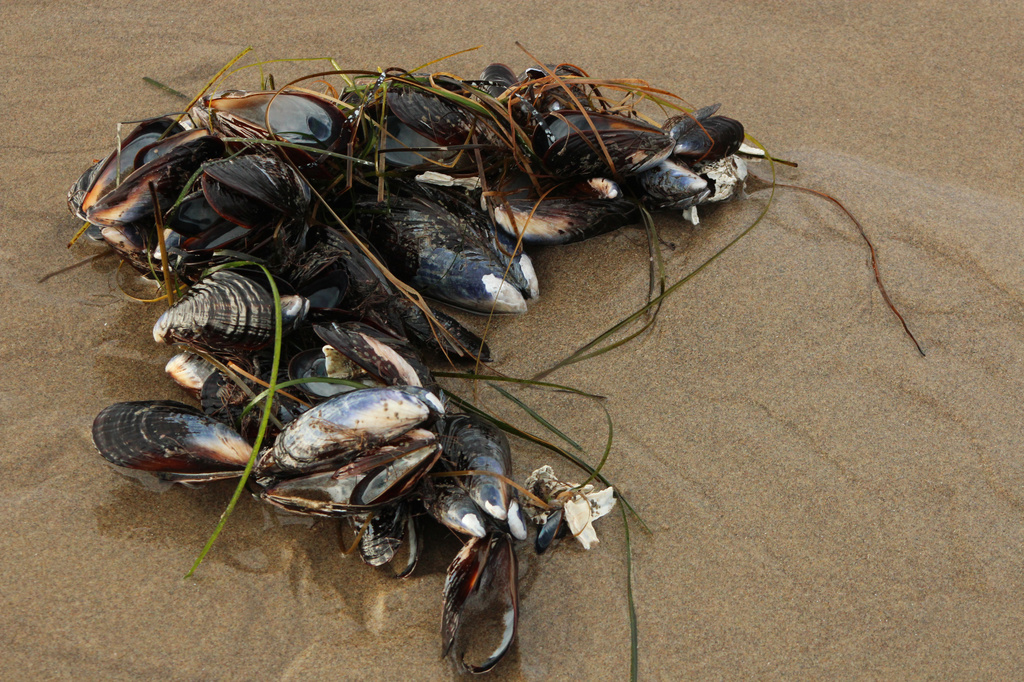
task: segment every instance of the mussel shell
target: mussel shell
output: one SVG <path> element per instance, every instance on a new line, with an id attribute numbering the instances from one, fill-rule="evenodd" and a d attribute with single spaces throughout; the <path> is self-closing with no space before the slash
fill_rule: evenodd
<path id="1" fill-rule="evenodd" d="M 545 553 L 552 545 L 556 539 L 564 536 L 568 531 L 568 524 L 564 523 L 564 513 L 562 508 L 558 508 L 549 513 L 544 523 L 538 530 L 535 542 L 535 551 L 539 554 Z"/>
<path id="2" fill-rule="evenodd" d="M 234 247 L 237 243 L 251 236 L 252 232 L 249 227 L 235 224 L 223 219 L 212 227 L 194 236 L 185 239 L 181 245 L 182 249 L 191 254 L 198 254 L 209 253 L 230 246 Z"/>
<path id="3" fill-rule="evenodd" d="M 309 93 L 287 92 L 244 92 L 234 91 L 206 98 L 203 104 L 216 114 L 213 118 L 216 126 L 232 134 L 247 133 L 239 136 L 254 137 L 265 137 L 272 133 L 289 142 L 326 150 L 335 149 L 347 141 L 349 126 L 340 110 L 331 103 Z M 265 127 L 269 119 L 269 130 Z"/>
<path id="4" fill-rule="evenodd" d="M 109 246 L 123 258 L 140 271 L 146 273 L 150 272 L 148 254 L 152 247 L 150 242 L 156 242 L 156 235 L 136 224 L 126 224 L 126 225 L 102 227 L 100 231 L 103 239 Z"/>
<path id="5" fill-rule="evenodd" d="M 106 227 L 115 227 L 151 218 L 154 211 L 152 196 L 149 188 L 150 182 L 155 186 L 158 200 L 162 208 L 169 208 L 176 200 L 190 178 L 203 162 L 223 154 L 224 146 L 220 139 L 212 135 L 207 134 L 175 147 L 162 156 L 133 172 L 115 189 L 106 194 L 87 211 L 87 221 Z M 190 135 L 187 131 L 178 135 Z"/>
<path id="6" fill-rule="evenodd" d="M 444 602 L 441 631 L 444 654 L 450 657 L 460 672 L 483 673 L 493 668 L 507 652 L 515 638 L 518 621 L 518 563 L 510 538 L 505 533 L 492 533 L 482 538 L 472 538 L 458 554 L 448 570 L 443 592 Z M 495 647 L 480 663 L 466 662 L 468 650 L 478 646 Z"/>
<path id="7" fill-rule="evenodd" d="M 100 454 L 110 462 L 118 466 L 154 472 L 166 480 L 201 481 L 239 476 L 249 460 L 252 448 L 241 436 L 225 425 L 184 404 L 171 401 L 119 402 L 102 410 L 94 421 L 92 430 L 93 440 Z"/>
<path id="8" fill-rule="evenodd" d="M 515 239 L 521 238 L 524 245 L 551 245 L 577 242 L 601 235 L 637 221 L 640 212 L 633 203 L 624 199 L 588 199 L 566 196 L 548 197 L 541 201 L 528 198 L 510 198 L 503 202 L 495 202 L 494 211 L 495 224 L 507 234 Z"/>
<path id="9" fill-rule="evenodd" d="M 486 215 L 469 205 L 441 192 L 429 192 L 421 187 L 417 196 L 393 196 L 388 200 L 386 215 L 368 216 L 364 224 L 374 245 L 382 252 L 392 272 L 409 283 L 426 296 L 478 313 L 521 313 L 526 311 L 525 295 L 529 295 L 530 284 L 509 265 L 510 259 L 495 247 Z"/>
<path id="10" fill-rule="evenodd" d="M 199 398 L 206 379 L 217 371 L 211 363 L 199 356 L 189 352 L 182 352 L 172 357 L 165 366 L 165 371 L 170 378 L 194 397 Z"/>
<path id="11" fill-rule="evenodd" d="M 404 501 L 385 506 L 373 512 L 360 539 L 359 550 L 363 561 L 372 566 L 379 567 L 391 562 L 394 558 L 404 539 L 406 528 L 409 522 L 409 513 L 408 506 Z"/>
<path id="12" fill-rule="evenodd" d="M 512 466 L 510 446 L 504 432 L 491 422 L 474 415 L 460 414 L 449 417 L 445 420 L 443 440 L 447 457 L 458 470 L 472 470 L 492 472 L 506 478 L 511 478 Z M 514 498 L 514 490 L 503 480 L 494 476 L 482 474 L 469 476 L 465 483 L 470 496 L 477 505 L 492 518 L 498 521 L 506 521 L 510 504 Z"/>
<path id="13" fill-rule="evenodd" d="M 717 112 L 721 105 L 716 103 L 691 112 L 688 112 L 670 117 L 662 124 L 662 129 L 677 140 L 700 123 L 711 117 Z"/>
<path id="14" fill-rule="evenodd" d="M 278 437 L 275 446 L 261 457 L 257 465 L 258 473 L 277 472 L 293 475 L 335 468 L 355 458 L 358 453 L 384 444 L 426 421 L 443 409 L 436 396 L 425 397 L 426 402 L 410 390 L 400 390 L 396 388 L 372 388 L 359 390 L 336 396 L 309 409 L 284 428 Z"/>
<path id="15" fill-rule="evenodd" d="M 70 211 L 81 219 L 86 220 L 88 210 L 101 198 L 115 188 L 119 176 L 123 180 L 136 169 L 134 163 L 138 150 L 154 142 L 164 134 L 172 135 L 185 130 L 170 117 L 161 117 L 142 122 L 121 141 L 120 152 L 116 150 L 87 170 L 71 188 L 68 193 L 68 203 Z"/>
<path id="16" fill-rule="evenodd" d="M 423 166 L 428 167 L 434 164 L 443 164 L 447 170 L 458 154 L 458 151 L 448 149 L 438 145 L 435 141 L 421 134 L 396 116 L 388 116 L 385 122 L 387 133 L 383 143 L 383 149 L 387 163 L 393 166 L 404 167 Z"/>
<path id="17" fill-rule="evenodd" d="M 538 128 L 533 137 L 533 148 L 556 177 L 603 175 L 609 173 L 625 176 L 641 172 L 653 166 L 672 153 L 676 141 L 660 129 L 637 120 L 595 112 L 588 113 L 590 121 L 579 111 L 563 111 L 545 117 L 545 127 Z M 612 162 L 611 169 L 598 141 L 598 134 Z"/>
<path id="18" fill-rule="evenodd" d="M 508 65 L 501 63 L 492 63 L 486 67 L 481 74 L 479 80 L 484 82 L 479 84 L 480 89 L 486 92 L 493 97 L 498 97 L 510 88 L 515 86 L 519 81 L 514 71 Z"/>
<path id="19" fill-rule="evenodd" d="M 206 199 L 202 190 L 196 190 L 185 196 L 173 213 L 169 214 L 165 222 L 166 226 L 187 237 L 195 236 L 226 222 L 212 207 Z"/>
<path id="20" fill-rule="evenodd" d="M 401 320 L 403 329 L 410 340 L 420 346 L 449 357 L 467 357 L 488 363 L 491 359 L 489 346 L 477 335 L 465 327 L 456 319 L 440 310 L 432 309 L 435 320 L 452 336 L 452 340 L 434 329 L 420 308 L 404 297 L 393 298 L 393 307 Z"/>
<path id="21" fill-rule="evenodd" d="M 264 488 L 258 493 L 260 499 L 284 510 L 295 513 L 323 517 L 340 517 L 352 512 L 351 499 L 352 491 L 360 479 L 356 477 L 335 478 L 332 470 L 285 479 L 273 479 L 266 483 Z"/>
<path id="22" fill-rule="evenodd" d="M 458 482 L 439 479 L 429 486 L 430 493 L 424 497 L 424 505 L 430 515 L 437 521 L 457 533 L 481 538 L 487 533 L 488 523 L 485 515 L 470 497 L 468 491 Z"/>
<path id="23" fill-rule="evenodd" d="M 673 153 L 680 157 L 707 162 L 718 160 L 737 152 L 744 139 L 744 127 L 739 121 L 723 116 L 713 116 L 700 121 L 699 125 L 695 124 L 682 130 L 677 138 Z"/>
<path id="24" fill-rule="evenodd" d="M 321 349 L 309 349 L 296 354 L 289 362 L 288 375 L 291 380 L 327 377 L 326 359 Z M 325 382 L 309 382 L 298 384 L 299 389 L 315 400 L 320 400 L 356 390 L 358 390 L 354 387 L 342 384 Z"/>
<path id="25" fill-rule="evenodd" d="M 387 454 L 392 460 L 368 472 L 359 482 L 353 490 L 351 500 L 354 505 L 369 506 L 384 504 L 409 494 L 424 475 L 433 467 L 442 452 L 435 436 L 430 432 L 421 429 L 417 431 L 430 436 L 416 440 L 408 440 L 400 445 L 391 445 L 381 448 L 378 455 Z"/>
<path id="26" fill-rule="evenodd" d="M 200 402 L 203 412 L 208 416 L 230 426 L 239 423 L 243 409 L 248 402 L 248 396 L 237 384 L 221 372 L 215 370 L 204 382 L 200 392 Z M 247 415 L 249 419 L 258 418 L 254 410 Z M 247 429 L 242 427 L 243 433 L 247 433 Z"/>
<path id="27" fill-rule="evenodd" d="M 349 276 L 344 269 L 332 268 L 305 284 L 299 289 L 299 293 L 309 300 L 311 310 L 334 310 L 342 308 L 349 288 Z"/>
<path id="28" fill-rule="evenodd" d="M 191 129 L 157 140 L 139 149 L 134 158 L 134 169 L 138 169 L 154 161 L 177 147 L 191 143 L 209 135 L 209 131 L 202 129 Z"/>
<path id="29" fill-rule="evenodd" d="M 202 181 L 203 191 L 210 206 L 222 217 L 234 223 L 253 228 L 272 226 L 283 219 L 289 221 L 303 218 L 309 204 L 310 188 L 291 166 L 272 154 L 251 154 L 235 157 L 207 165 L 204 171 Z"/>
<path id="30" fill-rule="evenodd" d="M 225 349 L 257 350 L 269 344 L 273 338 L 275 313 L 273 298 L 265 289 L 250 279 L 230 270 L 221 270 L 209 276 L 194 286 L 158 319 L 153 330 L 154 340 L 165 343 L 182 342 L 199 348 L 218 352 Z"/>
<path id="31" fill-rule="evenodd" d="M 413 87 L 397 87 L 389 90 L 387 96 L 387 103 L 389 111 L 418 134 L 439 145 L 455 145 L 466 144 L 474 130 L 480 131 L 484 123 L 468 109 L 447 98 Z"/>
<path id="32" fill-rule="evenodd" d="M 656 166 L 642 173 L 638 177 L 646 199 L 655 207 L 685 209 L 698 203 L 708 195 L 708 182 L 681 162 L 667 159 Z"/>

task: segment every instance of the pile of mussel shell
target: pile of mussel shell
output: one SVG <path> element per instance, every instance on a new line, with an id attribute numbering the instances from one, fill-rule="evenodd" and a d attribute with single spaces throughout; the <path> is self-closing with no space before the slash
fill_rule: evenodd
<path id="1" fill-rule="evenodd" d="M 466 539 L 449 570 L 444 589 L 442 645 L 460 671 L 486 672 L 514 642 L 518 612 L 516 547 L 529 533 L 512 477 L 512 454 L 503 430 L 480 416 L 456 411 L 428 368 L 430 361 L 489 361 L 488 344 L 435 304 L 482 314 L 521 313 L 540 295 L 536 275 L 524 248 L 580 241 L 638 221 L 646 210 L 690 210 L 739 195 L 747 171 L 738 153 L 745 137 L 741 123 L 716 114 L 717 106 L 678 114 L 657 127 L 628 107 L 614 105 L 582 70 L 568 64 L 516 74 L 504 64 L 491 64 L 476 81 L 391 70 L 324 95 L 302 88 L 255 92 L 230 91 L 204 96 L 186 113 L 139 122 L 110 155 L 87 170 L 68 192 L 69 209 L 131 266 L 179 295 L 152 328 L 155 341 L 180 347 L 165 369 L 199 407 L 171 401 L 124 402 L 104 409 L 93 422 L 94 445 L 108 462 L 168 481 L 194 484 L 243 476 L 265 415 L 258 394 L 271 382 L 289 384 L 273 398 L 267 431 L 247 484 L 255 497 L 288 513 L 341 519 L 357 530 L 359 554 L 374 567 L 393 561 L 406 545 L 404 575 L 413 571 L 419 552 L 417 526 L 432 518 Z M 277 324 L 284 335 L 277 377 L 272 377 Z M 535 544 L 543 552 L 559 533 L 547 526 Z M 467 652 L 470 629 L 483 646 L 485 653 Z"/>

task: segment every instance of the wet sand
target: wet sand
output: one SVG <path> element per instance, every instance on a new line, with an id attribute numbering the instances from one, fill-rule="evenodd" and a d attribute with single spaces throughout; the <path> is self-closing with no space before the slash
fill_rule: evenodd
<path id="1" fill-rule="evenodd" d="M 114 124 L 175 109 L 181 102 L 141 82 L 146 75 L 191 94 L 247 44 L 263 59 L 330 55 L 349 68 L 413 67 L 454 50 L 484 45 L 444 66 L 467 77 L 492 60 L 527 66 L 517 38 L 543 61 L 573 61 L 599 77 L 642 77 L 699 105 L 717 102 L 778 156 L 800 162 L 779 179 L 832 193 L 857 215 L 873 239 L 887 288 L 928 354 L 920 358 L 875 288 L 867 252 L 853 225 L 831 205 L 805 194 L 779 190 L 763 223 L 667 301 L 653 331 L 634 344 L 556 373 L 550 379 L 608 396 L 616 440 L 605 474 L 630 498 L 653 532 L 632 528 L 641 679 L 1017 677 L 1024 672 L 1020 635 L 1024 620 L 1024 463 L 1019 442 L 1024 415 L 1024 214 L 1021 9 L 1009 6 L 869 3 L 705 4 L 683 13 L 677 3 L 638 2 L 565 12 L 548 3 L 483 3 L 474 11 L 428 3 L 325 7 L 323 3 L 193 5 L 184 16 L 167 6 L 6 2 L 3 9 L 0 150 L 0 292 L 0 483 L 1 677 L 96 679 L 435 679 L 453 676 L 439 652 L 440 595 L 444 569 L 458 544 L 438 533 L 413 579 L 398 582 L 340 554 L 334 525 L 284 525 L 245 499 L 195 580 L 181 581 L 230 496 L 229 484 L 154 493 L 104 467 L 90 443 L 90 424 L 98 411 L 114 401 L 181 397 L 161 369 L 172 351 L 154 345 L 148 331 L 160 308 L 132 303 L 117 293 L 114 259 L 103 258 L 41 283 L 40 277 L 98 252 L 90 246 L 63 247 L 78 225 L 65 209 L 66 188 L 115 142 Z M 567 543 L 543 558 L 522 551 L 520 641 L 493 679 L 623 679 L 629 672 L 623 525 L 614 515 L 598 523 L 602 544 L 588 554 Z M 546 366 L 643 304 L 648 253 L 642 232 L 629 230 L 536 255 L 543 296 L 524 318 L 499 320 L 490 336 L 501 371 L 522 376 Z M 670 216 L 658 219 L 671 279 L 687 273 L 740 232 L 764 207 L 764 192 L 705 214 L 699 229 Z M 582 439 L 594 461 L 605 444 L 604 414 L 585 403 L 526 393 L 553 423 Z M 552 457 L 520 443 L 515 446 L 520 476 Z M 510 408 L 482 391 L 481 400 L 526 425 Z M 271 66 L 279 83 L 295 69 Z"/>

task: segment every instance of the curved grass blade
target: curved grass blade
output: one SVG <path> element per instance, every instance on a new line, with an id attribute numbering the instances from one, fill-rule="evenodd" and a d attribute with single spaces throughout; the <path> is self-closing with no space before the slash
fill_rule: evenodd
<path id="1" fill-rule="evenodd" d="M 532 418 L 547 429 L 567 443 L 578 450 L 583 451 L 582 446 L 565 434 L 524 402 L 509 392 L 494 384 L 488 382 L 488 386 L 499 393 L 504 397 L 518 406 Z"/>
<path id="2" fill-rule="evenodd" d="M 413 68 L 413 73 L 420 71 L 428 67 L 456 56 L 480 49 L 483 45 L 479 45 L 474 47 L 464 49 L 430 61 L 414 69 Z"/>
<path id="3" fill-rule="evenodd" d="M 606 396 L 586 392 L 569 386 L 541 381 L 496 375 L 483 375 L 479 374 L 441 371 L 432 371 L 435 377 L 453 378 L 467 380 L 474 380 L 507 382 L 552 389 L 558 391 L 571 393 L 600 400 L 605 400 Z"/>
<path id="4" fill-rule="evenodd" d="M 620 509 L 623 518 L 626 553 L 627 597 L 628 616 L 630 627 L 630 681 L 634 682 L 638 681 L 638 666 L 639 662 L 638 641 L 638 621 L 636 613 L 632 582 L 632 556 L 628 517 L 624 507 Z"/>
<path id="5" fill-rule="evenodd" d="M 237 262 L 217 267 L 218 271 L 227 267 L 237 267 L 241 265 L 256 265 L 263 270 L 268 280 L 274 300 L 275 312 L 275 330 L 273 358 L 265 408 L 251 455 L 236 488 L 215 529 L 192 566 L 184 577 L 186 579 L 191 578 L 211 549 L 235 507 L 245 488 L 263 442 L 268 426 L 280 363 L 282 339 L 282 316 L 280 296 L 275 280 L 268 269 L 264 265 L 247 262 Z"/>
<path id="6" fill-rule="evenodd" d="M 152 78 L 143 75 L 142 80 L 147 83 L 179 98 L 187 100 L 190 98 L 187 95 L 164 84 Z"/>
<path id="7" fill-rule="evenodd" d="M 613 421 L 606 407 L 602 403 L 601 406 L 604 410 L 608 427 L 608 435 L 604 452 L 597 466 L 587 479 L 576 488 L 581 489 L 591 482 L 595 477 L 599 476 L 609 457 L 612 448 L 614 433 Z"/>
<path id="8" fill-rule="evenodd" d="M 853 223 L 858 230 L 862 238 L 868 247 L 876 285 L 886 304 L 898 319 L 907 335 L 914 345 L 921 357 L 926 357 L 925 352 L 909 328 L 907 322 L 891 300 L 886 289 L 881 280 L 875 248 L 862 225 L 844 205 L 837 199 L 826 193 L 809 188 L 790 184 L 776 184 L 779 187 L 806 192 L 835 204 Z"/>

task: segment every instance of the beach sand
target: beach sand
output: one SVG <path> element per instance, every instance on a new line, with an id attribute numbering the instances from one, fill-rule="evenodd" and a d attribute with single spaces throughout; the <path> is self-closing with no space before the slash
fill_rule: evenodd
<path id="1" fill-rule="evenodd" d="M 3 4 L 0 151 L 0 511 L 1 677 L 8 679 L 438 679 L 454 675 L 439 646 L 440 586 L 458 541 L 436 532 L 413 579 L 398 581 L 340 554 L 335 524 L 288 525 L 245 498 L 195 579 L 182 580 L 230 497 L 230 483 L 155 493 L 105 467 L 90 442 L 95 413 L 115 401 L 182 397 L 162 372 L 171 349 L 154 345 L 149 330 L 161 307 L 130 302 L 117 291 L 116 260 L 107 256 L 40 283 L 42 276 L 100 252 L 95 246 L 64 247 L 78 225 L 64 207 L 68 185 L 115 144 L 115 124 L 173 110 L 182 102 L 142 82 L 147 75 L 191 95 L 247 44 L 260 59 L 331 56 L 348 68 L 413 67 L 457 50 L 483 45 L 438 66 L 469 78 L 493 60 L 521 69 L 531 62 L 516 40 L 545 62 L 571 61 L 598 77 L 639 77 L 701 106 L 716 102 L 777 156 L 799 162 L 799 169 L 779 168 L 779 179 L 836 195 L 857 216 L 873 240 L 887 289 L 928 355 L 920 358 L 876 288 L 866 247 L 852 224 L 832 204 L 780 188 L 766 217 L 749 235 L 665 301 L 654 329 L 635 343 L 553 374 L 549 379 L 605 395 L 616 435 L 605 473 L 632 502 L 653 532 L 630 525 L 641 679 L 1019 678 L 1024 672 L 1024 456 L 1019 445 L 1024 415 L 1024 213 L 1021 6 L 979 3 L 703 3 L 634 2 L 569 10 L 549 3 L 390 3 L 383 6 L 313 3 L 202 3 L 191 6 L 7 1 Z M 624 527 L 617 513 L 597 523 L 602 543 L 589 553 L 567 541 L 542 558 L 522 549 L 519 642 L 492 679 L 624 679 L 630 668 Z M 649 253 L 641 230 L 627 230 L 536 255 L 543 295 L 524 317 L 497 320 L 489 334 L 498 370 L 522 377 L 544 368 L 644 304 Z M 671 282 L 691 271 L 742 231 L 766 205 L 767 191 L 705 213 L 697 229 L 673 215 L 657 218 Z M 520 391 L 555 424 L 582 439 L 591 462 L 599 459 L 606 437 L 604 414 L 591 402 Z M 519 477 L 547 461 L 569 479 L 583 477 L 539 448 L 514 443 Z M 483 388 L 479 400 L 526 426 L 530 420 Z M 326 66 L 268 65 L 278 81 Z M 251 70 L 233 82 L 255 89 L 258 75 Z"/>

